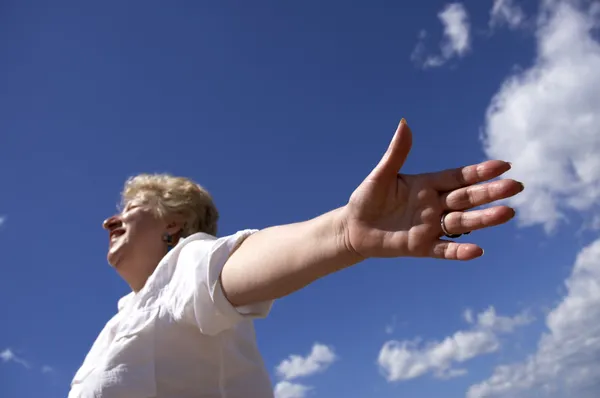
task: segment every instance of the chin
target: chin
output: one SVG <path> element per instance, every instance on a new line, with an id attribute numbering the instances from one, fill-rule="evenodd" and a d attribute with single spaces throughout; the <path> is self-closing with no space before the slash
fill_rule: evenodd
<path id="1" fill-rule="evenodd" d="M 120 262 L 120 257 L 121 257 L 118 252 L 119 251 L 109 251 L 107 255 L 107 260 L 108 264 L 114 268 L 118 268 L 121 261 Z"/>
<path id="2" fill-rule="evenodd" d="M 114 268 L 117 268 L 117 263 L 113 257 L 115 257 L 110 255 L 107 255 L 107 261 L 110 266 Z"/>

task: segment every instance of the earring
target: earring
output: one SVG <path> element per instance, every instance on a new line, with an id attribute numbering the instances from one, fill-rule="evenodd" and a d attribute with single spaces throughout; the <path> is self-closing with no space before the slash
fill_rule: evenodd
<path id="1" fill-rule="evenodd" d="M 167 248 L 169 252 L 174 246 L 173 245 L 173 236 L 167 232 L 163 235 L 163 242 L 164 240 L 167 244 Z"/>

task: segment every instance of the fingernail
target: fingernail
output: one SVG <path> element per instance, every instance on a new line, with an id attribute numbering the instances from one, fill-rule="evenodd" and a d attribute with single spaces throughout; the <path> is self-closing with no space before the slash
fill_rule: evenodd
<path id="1" fill-rule="evenodd" d="M 525 188 L 524 184 L 522 182 L 518 181 L 518 183 L 519 183 L 521 187 L 521 191 L 523 191 Z"/>
<path id="2" fill-rule="evenodd" d="M 400 122 L 400 124 L 403 124 L 407 125 L 407 122 L 405 118 L 402 118 Z"/>

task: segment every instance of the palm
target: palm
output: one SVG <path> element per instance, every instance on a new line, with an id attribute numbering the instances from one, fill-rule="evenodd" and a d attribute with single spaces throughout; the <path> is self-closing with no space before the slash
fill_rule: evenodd
<path id="1" fill-rule="evenodd" d="M 503 223 L 513 217 L 514 211 L 504 205 L 485 210 L 462 212 L 474 207 L 514 195 L 522 190 L 522 184 L 512 180 L 503 180 L 485 184 L 473 185 L 499 176 L 511 167 L 507 162 L 492 161 L 459 169 L 416 175 L 398 174 L 410 150 L 412 137 L 408 127 L 402 122 L 386 154 L 378 165 L 352 195 L 347 208 L 347 246 L 362 257 L 397 257 L 401 256 L 450 258 L 467 260 L 480 256 L 483 252 L 476 244 L 456 243 L 439 239 L 443 235 L 440 222 L 443 214 L 448 213 L 445 224 L 447 229 L 458 234 Z"/>

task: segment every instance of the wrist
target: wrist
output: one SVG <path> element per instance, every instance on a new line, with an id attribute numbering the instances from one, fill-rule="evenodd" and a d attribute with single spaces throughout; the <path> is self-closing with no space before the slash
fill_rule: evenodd
<path id="1" fill-rule="evenodd" d="M 365 260 L 366 258 L 356 251 L 350 243 L 349 223 L 348 210 L 347 205 L 346 205 L 333 211 L 334 221 L 333 220 L 336 251 L 336 255 L 340 258 L 341 262 L 346 263 L 350 266 Z"/>

